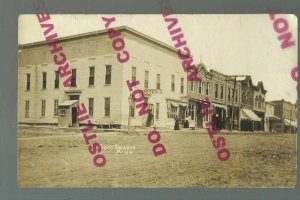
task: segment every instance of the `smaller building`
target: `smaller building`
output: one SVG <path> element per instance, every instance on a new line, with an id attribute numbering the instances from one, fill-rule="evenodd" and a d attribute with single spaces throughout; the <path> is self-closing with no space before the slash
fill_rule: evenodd
<path id="1" fill-rule="evenodd" d="M 274 113 L 274 106 L 276 105 L 270 102 L 266 102 L 265 107 L 266 110 L 265 115 L 265 131 L 268 132 L 275 132 L 275 124 L 280 121 L 280 118 L 275 116 Z"/>
<path id="2" fill-rule="evenodd" d="M 286 102 L 283 98 L 282 100 L 272 101 L 271 103 L 275 104 L 274 105 L 274 115 L 280 119 L 279 121 L 275 123 L 275 128 L 276 132 L 292 133 L 296 133 L 297 131 L 297 105 L 287 101 Z"/>

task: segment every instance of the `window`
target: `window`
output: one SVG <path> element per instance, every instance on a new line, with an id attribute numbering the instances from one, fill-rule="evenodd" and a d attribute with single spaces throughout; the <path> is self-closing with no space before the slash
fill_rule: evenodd
<path id="1" fill-rule="evenodd" d="M 229 87 L 228 90 L 228 101 L 230 101 L 230 98 L 231 94 L 229 93 L 231 93 L 231 89 Z"/>
<path id="2" fill-rule="evenodd" d="M 130 117 L 135 117 L 135 104 L 133 100 L 132 99 L 130 106 Z"/>
<path id="3" fill-rule="evenodd" d="M 66 111 L 67 110 L 63 109 L 61 110 L 60 111 L 60 115 L 62 116 L 66 115 Z"/>
<path id="4" fill-rule="evenodd" d="M 45 110 L 46 104 L 46 100 L 42 100 L 41 107 L 41 117 L 45 117 Z"/>
<path id="5" fill-rule="evenodd" d="M 89 67 L 89 86 L 94 86 L 95 74 L 95 67 Z"/>
<path id="6" fill-rule="evenodd" d="M 160 89 L 160 74 L 157 74 L 156 77 L 156 89 Z"/>
<path id="7" fill-rule="evenodd" d="M 210 85 L 211 84 L 207 83 L 206 90 L 206 95 L 209 95 L 209 91 Z M 204 88 L 204 83 L 203 86 Z M 204 90 L 204 89 L 203 88 L 203 90 Z"/>
<path id="8" fill-rule="evenodd" d="M 190 103 L 189 106 L 189 115 L 191 118 L 191 120 L 195 120 L 194 119 L 195 110 L 194 103 Z"/>
<path id="9" fill-rule="evenodd" d="M 76 87 L 76 69 L 72 69 L 72 76 L 71 83 L 71 87 Z"/>
<path id="10" fill-rule="evenodd" d="M 235 94 L 236 92 L 235 97 L 235 101 L 237 104 L 238 96 L 238 90 L 235 90 Z"/>
<path id="11" fill-rule="evenodd" d="M 236 95 L 234 93 L 234 89 L 232 89 L 232 101 L 234 101 L 234 97 Z"/>
<path id="12" fill-rule="evenodd" d="M 28 119 L 29 115 L 29 100 L 26 100 L 25 103 L 25 117 L 27 117 Z"/>
<path id="13" fill-rule="evenodd" d="M 94 103 L 94 98 L 90 98 L 88 99 L 89 101 L 89 116 L 92 117 L 93 117 Z"/>
<path id="14" fill-rule="evenodd" d="M 223 99 L 224 98 L 223 89 L 224 91 L 224 86 L 222 84 L 221 89 L 221 93 L 220 98 Z"/>
<path id="15" fill-rule="evenodd" d="M 56 98 L 54 101 L 54 116 L 58 116 L 58 102 L 59 102 Z"/>
<path id="16" fill-rule="evenodd" d="M 135 82 L 136 80 L 136 67 L 132 67 L 132 77 L 131 82 Z"/>
<path id="17" fill-rule="evenodd" d="M 175 75 L 171 75 L 171 91 L 174 92 L 175 90 Z"/>
<path id="18" fill-rule="evenodd" d="M 46 89 L 46 82 L 47 74 L 48 73 L 44 72 L 42 74 L 42 89 Z"/>
<path id="19" fill-rule="evenodd" d="M 190 85 L 191 83 L 190 87 L 190 91 L 194 91 L 194 81 L 190 81 Z"/>
<path id="20" fill-rule="evenodd" d="M 201 94 L 205 94 L 205 83 L 203 82 L 201 82 Z"/>
<path id="21" fill-rule="evenodd" d="M 177 107 L 176 107 L 171 104 L 168 110 L 168 118 L 175 118 L 177 115 Z"/>
<path id="22" fill-rule="evenodd" d="M 26 74 L 27 79 L 26 84 L 26 90 L 29 91 L 30 89 L 30 74 Z"/>
<path id="23" fill-rule="evenodd" d="M 155 116 L 156 114 L 156 120 L 160 119 L 159 118 L 159 103 L 156 103 L 156 111 Z"/>
<path id="24" fill-rule="evenodd" d="M 218 84 L 216 82 L 215 87 L 215 98 L 218 98 Z"/>
<path id="25" fill-rule="evenodd" d="M 184 78 L 181 78 L 181 84 L 180 91 L 183 95 L 184 91 Z"/>
<path id="26" fill-rule="evenodd" d="M 59 71 L 55 71 L 55 84 L 54 82 L 55 87 L 53 88 L 59 88 Z"/>
<path id="27" fill-rule="evenodd" d="M 145 71 L 145 77 L 144 88 L 147 89 L 148 89 L 148 88 L 149 84 L 148 86 L 149 82 L 149 71 Z"/>
<path id="28" fill-rule="evenodd" d="M 110 98 L 108 97 L 106 98 L 105 99 L 105 117 L 110 117 Z"/>
<path id="29" fill-rule="evenodd" d="M 106 85 L 110 85 L 111 83 L 111 72 L 112 68 L 111 70 L 111 65 L 106 65 L 106 69 L 105 82 Z"/>
<path id="30" fill-rule="evenodd" d="M 202 85 L 201 81 L 198 81 L 198 93 L 201 94 L 202 92 Z"/>

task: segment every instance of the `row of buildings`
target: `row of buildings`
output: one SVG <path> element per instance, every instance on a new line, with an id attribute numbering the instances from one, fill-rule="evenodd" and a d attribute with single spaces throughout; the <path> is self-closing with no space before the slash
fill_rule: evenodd
<path id="1" fill-rule="evenodd" d="M 218 129 L 230 129 L 246 131 L 262 131 L 295 132 L 297 125 L 297 106 L 284 100 L 268 102 L 265 101 L 267 91 L 260 81 L 256 86 L 252 81 L 251 76 L 229 76 L 213 70 L 208 71 L 204 64 L 200 63 L 197 67 L 201 80 L 192 82 L 187 80 L 187 75 L 183 70 L 176 49 L 129 27 L 118 27 L 126 44 L 126 49 L 130 54 L 130 60 L 123 64 L 118 62 L 110 40 L 105 30 L 61 38 L 59 42 L 68 58 L 73 77 L 73 87 L 68 88 L 64 87 L 50 53 L 50 48 L 46 42 L 38 42 L 19 46 L 18 87 L 18 120 L 19 124 L 57 125 L 63 127 L 83 125 L 78 123 L 76 116 L 76 106 L 82 103 L 86 105 L 92 123 L 96 126 L 106 128 L 110 127 L 145 126 L 148 116 L 140 117 L 135 107 L 126 84 L 127 80 L 139 80 L 141 84 L 138 87 L 143 89 L 148 103 L 148 107 L 152 110 L 153 119 L 152 124 L 158 127 L 173 127 L 175 118 L 179 117 L 181 124 L 187 126 L 191 128 L 205 128 L 205 122 L 210 121 L 209 116 L 202 117 L 200 113 L 201 104 L 208 95 L 218 119 Z"/>

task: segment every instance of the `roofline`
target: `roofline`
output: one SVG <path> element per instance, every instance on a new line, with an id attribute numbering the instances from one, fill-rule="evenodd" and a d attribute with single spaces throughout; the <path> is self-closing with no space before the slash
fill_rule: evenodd
<path id="1" fill-rule="evenodd" d="M 125 26 L 121 26 L 119 27 L 115 27 L 114 30 L 120 31 L 122 32 L 123 31 L 131 34 L 138 37 L 146 40 L 164 48 L 168 50 L 177 54 L 177 49 L 167 44 L 156 39 L 138 31 L 132 28 Z M 103 29 L 101 30 L 73 35 L 59 38 L 60 41 L 65 41 L 78 39 L 84 37 L 90 37 L 98 35 L 104 35 L 108 33 L 109 32 L 105 29 Z M 50 42 L 46 40 L 45 40 L 43 41 L 42 41 L 30 43 L 19 45 L 19 49 L 26 48 L 27 48 L 44 45 Z M 188 56 L 191 57 L 193 56 Z"/>

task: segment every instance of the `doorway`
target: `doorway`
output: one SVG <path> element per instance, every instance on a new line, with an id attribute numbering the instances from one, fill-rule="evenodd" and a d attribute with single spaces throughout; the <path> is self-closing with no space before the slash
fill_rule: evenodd
<path id="1" fill-rule="evenodd" d="M 72 107 L 72 125 L 76 125 L 77 123 L 77 108 L 76 107 Z"/>

